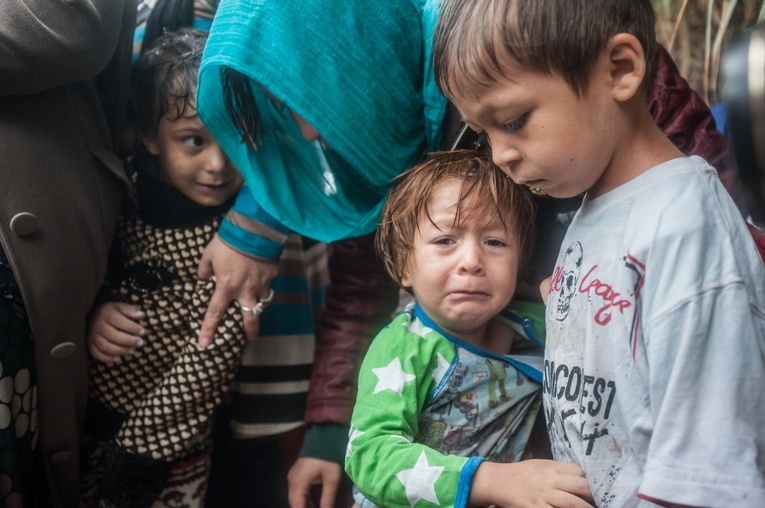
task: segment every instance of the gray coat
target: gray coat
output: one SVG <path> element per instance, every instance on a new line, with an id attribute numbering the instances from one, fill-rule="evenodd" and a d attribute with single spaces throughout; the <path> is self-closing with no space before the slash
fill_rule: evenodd
<path id="1" fill-rule="evenodd" d="M 32 328 L 37 369 L 40 436 L 38 444 L 47 474 L 35 478 L 35 490 L 45 494 L 43 506 L 75 506 L 79 505 L 78 443 L 87 397 L 87 378 L 85 336 L 86 318 L 105 271 L 108 250 L 127 181 L 122 161 L 116 154 L 124 119 L 137 0 L 2 0 L 0 20 L 0 239 L 18 282 Z"/>

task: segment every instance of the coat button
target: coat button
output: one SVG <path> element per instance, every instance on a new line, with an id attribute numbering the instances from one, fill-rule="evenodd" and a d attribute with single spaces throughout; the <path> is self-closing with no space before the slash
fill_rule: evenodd
<path id="1" fill-rule="evenodd" d="M 63 359 L 69 357 L 76 349 L 76 345 L 71 342 L 63 342 L 51 349 L 50 354 L 53 358 L 59 359 Z"/>
<path id="2" fill-rule="evenodd" d="M 35 215 L 27 212 L 17 213 L 11 220 L 10 223 L 11 230 L 19 236 L 24 237 L 31 235 L 38 231 L 39 227 L 38 221 Z"/>
<path id="3" fill-rule="evenodd" d="M 71 459 L 73 454 L 69 450 L 64 450 L 54 454 L 49 457 L 50 462 L 54 464 L 61 464 L 67 462 Z"/>

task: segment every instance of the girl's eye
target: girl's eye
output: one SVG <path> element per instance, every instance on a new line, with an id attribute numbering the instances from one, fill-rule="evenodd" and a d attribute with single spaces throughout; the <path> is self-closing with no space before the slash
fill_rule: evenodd
<path id="1" fill-rule="evenodd" d="M 202 138 L 199 136 L 192 136 L 185 138 L 183 142 L 186 146 L 197 148 L 203 146 L 204 142 Z"/>
<path id="2" fill-rule="evenodd" d="M 453 244 L 454 240 L 450 238 L 446 237 L 440 237 L 442 238 L 437 238 L 433 243 L 437 245 L 447 246 Z"/>
<path id="3" fill-rule="evenodd" d="M 505 132 L 510 133 L 517 132 L 523 129 L 528 119 L 529 115 L 527 112 L 512 121 L 505 124 L 503 126 Z"/>
<path id="4" fill-rule="evenodd" d="M 486 241 L 487 245 L 491 246 L 492 247 L 503 247 L 507 246 L 507 243 L 501 240 L 497 239 L 491 239 Z"/>

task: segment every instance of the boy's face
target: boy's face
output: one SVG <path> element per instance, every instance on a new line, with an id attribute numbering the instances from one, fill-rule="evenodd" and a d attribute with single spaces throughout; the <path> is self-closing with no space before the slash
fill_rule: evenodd
<path id="1" fill-rule="evenodd" d="M 164 115 L 160 120 L 155 138 L 144 137 L 144 143 L 149 153 L 158 157 L 160 178 L 174 187 L 196 203 L 206 206 L 217 206 L 222 204 L 237 192 L 243 182 L 242 177 L 204 125 L 193 107 L 188 106 L 182 117 L 175 119 L 169 114 Z"/>
<path id="2" fill-rule="evenodd" d="M 488 321 L 507 305 L 514 293 L 519 259 L 519 245 L 512 228 L 507 233 L 499 219 L 488 214 L 480 217 L 468 217 L 463 224 L 453 227 L 461 185 L 458 180 L 447 180 L 436 188 L 428 204 L 428 209 L 435 225 L 422 213 L 419 219 L 419 232 L 415 232 L 414 247 L 401 280 L 403 286 L 410 287 L 425 312 L 446 331 L 473 344 L 480 344 Z M 507 223 L 512 224 L 511 217 L 504 217 Z"/>
<path id="3" fill-rule="evenodd" d="M 516 65 L 512 70 L 512 79 L 501 77 L 487 87 L 469 90 L 452 99 L 470 128 L 486 134 L 490 143 L 494 162 L 516 182 L 540 189 L 555 197 L 571 197 L 589 190 L 594 196 L 606 192 L 619 184 L 614 178 L 611 170 L 616 152 L 619 127 L 616 104 L 611 98 L 608 80 L 601 77 L 603 73 L 594 72 L 587 95 L 579 98 L 565 81 L 559 77 L 521 69 Z"/>

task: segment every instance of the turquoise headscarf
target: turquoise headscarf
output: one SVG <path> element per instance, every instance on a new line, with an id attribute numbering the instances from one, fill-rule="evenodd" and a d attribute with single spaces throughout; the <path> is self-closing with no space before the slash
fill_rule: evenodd
<path id="1" fill-rule="evenodd" d="M 198 113 L 221 146 L 242 173 L 257 202 L 269 213 L 291 230 L 325 242 L 361 235 L 375 230 L 385 196 L 394 178 L 417 161 L 425 150 L 438 149 L 446 102 L 432 78 L 431 38 L 439 4 L 438 0 L 222 0 L 214 19 L 199 74 Z M 256 152 L 244 143 L 224 107 L 220 68 L 229 67 L 249 77 L 263 128 L 262 144 Z M 286 108 L 290 108 L 317 129 L 324 141 L 306 142 Z M 265 88 L 287 107 L 280 107 L 264 93 Z"/>

